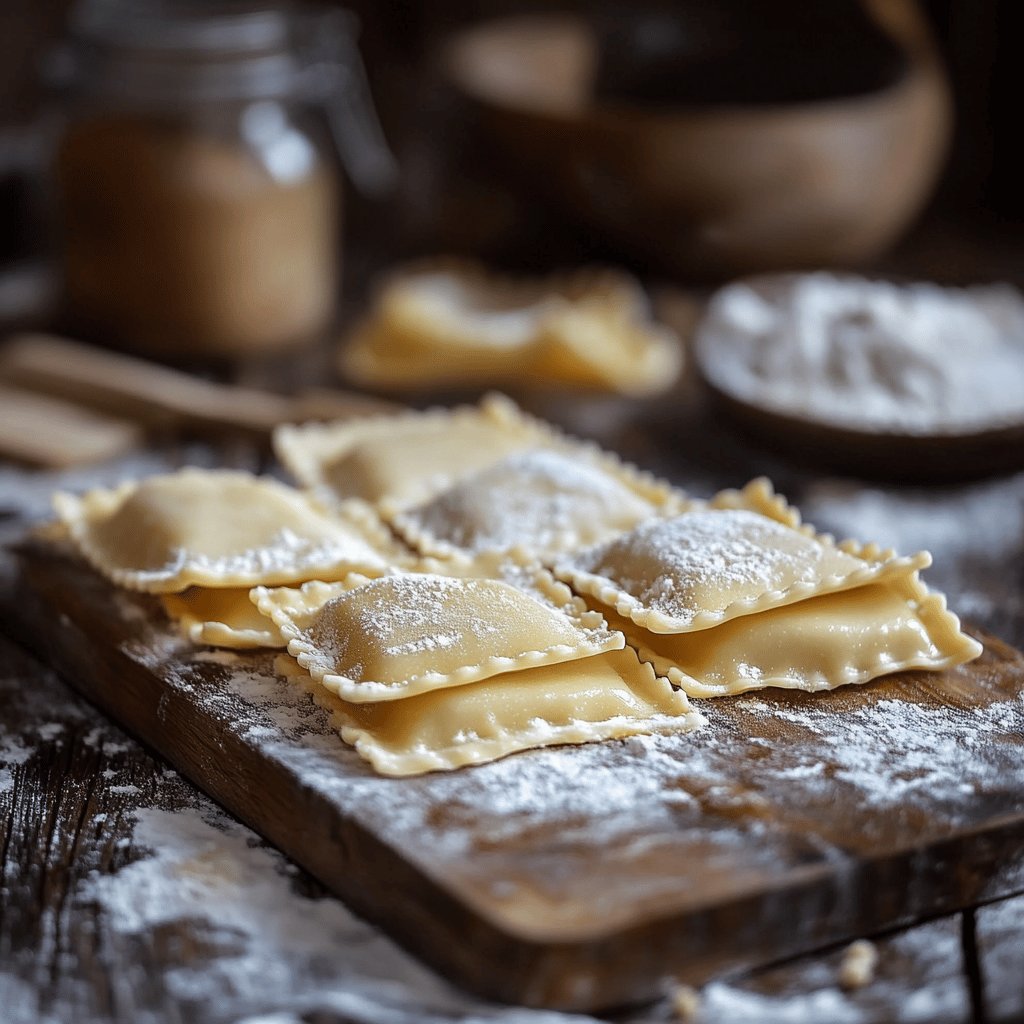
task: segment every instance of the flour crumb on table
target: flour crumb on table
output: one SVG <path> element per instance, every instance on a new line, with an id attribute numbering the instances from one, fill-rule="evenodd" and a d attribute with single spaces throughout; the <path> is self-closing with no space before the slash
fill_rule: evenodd
<path id="1" fill-rule="evenodd" d="M 873 980 L 878 961 L 878 951 L 873 943 L 864 939 L 853 941 L 845 951 L 839 967 L 839 983 L 842 988 L 849 991 L 862 988 L 870 984 Z"/>
<path id="2" fill-rule="evenodd" d="M 691 1024 L 697 1020 L 700 1009 L 700 993 L 690 985 L 681 984 L 674 988 L 670 996 L 671 1008 L 677 1019 L 685 1024 Z"/>

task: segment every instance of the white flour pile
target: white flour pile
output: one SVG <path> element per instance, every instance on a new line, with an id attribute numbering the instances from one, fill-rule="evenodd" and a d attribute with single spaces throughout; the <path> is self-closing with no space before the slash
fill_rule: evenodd
<path id="1" fill-rule="evenodd" d="M 1024 421 L 1024 297 L 1009 285 L 953 289 L 929 284 L 901 285 L 819 273 L 768 277 L 728 285 L 715 294 L 696 334 L 696 357 L 706 379 L 723 394 L 767 410 L 856 430 L 916 434 L 967 434 Z"/>

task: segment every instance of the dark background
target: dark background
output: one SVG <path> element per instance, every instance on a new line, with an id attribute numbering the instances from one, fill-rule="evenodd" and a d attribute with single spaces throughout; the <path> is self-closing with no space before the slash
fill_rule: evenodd
<path id="1" fill-rule="evenodd" d="M 1024 94 L 1024 61 L 1020 52 L 1024 31 L 1024 6 L 1015 0 L 926 0 L 922 4 L 943 51 L 955 102 L 954 142 L 940 184 L 915 228 L 893 255 L 892 268 L 913 267 L 920 274 L 942 279 L 996 276 L 1024 285 L 1021 224 L 1024 215 L 1024 146 L 1020 146 L 1020 104 Z M 482 252 L 476 215 L 439 207 L 433 196 L 439 178 L 449 175 L 460 150 L 473 147 L 454 130 L 442 90 L 430 74 L 430 55 L 437 40 L 453 27 L 486 17 L 554 6 L 534 0 L 437 0 L 431 2 L 353 0 L 348 6 L 361 20 L 361 46 L 385 128 L 402 161 L 406 182 L 402 201 L 383 210 L 352 195 L 348 203 L 346 234 L 361 246 L 386 237 L 389 259 L 445 250 Z M 37 77 L 47 42 L 60 32 L 70 0 L 9 0 L 0 6 L 0 127 L 33 123 L 45 100 Z M 593 259 L 617 259 L 644 271 L 604 242 L 558 222 L 557 214 L 539 204 L 515 212 L 538 223 L 523 225 L 516 240 L 538 265 Z M 0 188 L 0 257 L 7 259 L 32 242 L 33 224 L 23 222 L 21 193 L 7 181 Z M 701 7 L 701 0 L 653 0 L 628 6 L 633 13 Z M 798 11 L 804 4 L 778 0 L 761 4 L 766 19 L 784 10 Z M 589 13 L 617 10 L 613 0 L 585 5 Z M 515 254 L 482 251 L 497 262 L 516 264 Z"/>

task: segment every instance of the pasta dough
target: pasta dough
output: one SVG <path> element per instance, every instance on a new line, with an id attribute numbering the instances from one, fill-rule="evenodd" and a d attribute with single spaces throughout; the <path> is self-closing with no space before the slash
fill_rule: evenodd
<path id="1" fill-rule="evenodd" d="M 280 427 L 273 436 L 278 457 L 301 483 L 316 490 L 328 502 L 357 497 L 389 513 L 423 502 L 468 474 L 495 463 L 515 451 L 559 443 L 554 430 L 528 418 L 511 401 L 496 395 L 485 398 L 478 407 L 408 413 L 325 424 Z"/>
<path id="2" fill-rule="evenodd" d="M 81 497 L 59 492 L 54 498 L 55 508 L 78 549 L 98 571 L 125 588 L 160 593 L 179 592 L 193 585 L 218 588 L 295 582 L 316 576 L 334 580 L 354 570 L 377 576 L 389 571 L 389 561 L 378 548 L 386 542 L 380 534 L 370 538 L 371 526 L 364 512 L 356 519 L 331 518 L 316 509 L 302 493 L 276 481 L 241 472 L 190 468 L 125 484 L 113 490 L 94 490 Z"/>
<path id="3" fill-rule="evenodd" d="M 598 451 L 581 445 L 579 451 L 571 454 L 549 449 L 530 449 L 512 455 L 465 478 L 421 506 L 395 516 L 392 523 L 411 545 L 424 554 L 441 556 L 521 549 L 535 556 L 576 548 L 628 530 L 643 520 L 685 507 L 687 501 L 672 489 Z"/>
<path id="4" fill-rule="evenodd" d="M 541 575 L 536 584 L 540 597 L 501 580 L 450 577 L 425 573 L 396 575 L 370 580 L 356 575 L 339 584 L 308 583 L 299 589 L 255 589 L 252 596 L 262 613 L 271 617 L 288 641 L 288 649 L 315 680 L 349 702 L 397 701 L 430 690 L 459 686 L 518 669 L 565 662 L 624 647 L 623 634 L 608 630 L 601 614 L 589 611 L 556 582 Z"/>
<path id="5" fill-rule="evenodd" d="M 566 663 L 521 669 L 453 689 L 436 690 L 395 702 L 352 704 L 326 696 L 318 699 L 333 711 L 342 736 L 383 775 L 411 775 L 489 761 L 525 749 L 558 744 L 575 744 L 645 733 L 686 733 L 704 724 L 704 717 L 693 710 L 682 691 L 676 691 L 648 665 L 641 664 L 633 651 L 625 648 Z"/>
<path id="6" fill-rule="evenodd" d="M 250 587 L 216 589 L 200 587 L 192 587 L 179 594 L 164 594 L 161 599 L 167 614 L 177 621 L 184 636 L 194 643 L 220 647 L 241 649 L 266 647 L 283 648 L 287 643 L 271 619 L 261 614 L 250 598 Z"/>

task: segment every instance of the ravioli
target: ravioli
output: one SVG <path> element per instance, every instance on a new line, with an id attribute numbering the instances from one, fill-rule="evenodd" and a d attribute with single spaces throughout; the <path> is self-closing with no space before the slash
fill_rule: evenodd
<path id="1" fill-rule="evenodd" d="M 905 557 L 880 552 L 875 560 L 853 554 L 824 537 L 746 508 L 698 508 L 671 518 L 647 522 L 620 537 L 561 558 L 554 567 L 557 577 L 653 633 L 674 633 L 703 629 L 718 623 L 829 592 L 851 589 L 886 576 L 907 574 L 931 564 L 927 552 Z"/>
<path id="2" fill-rule="evenodd" d="M 324 424 L 279 427 L 274 436 L 275 452 L 287 468 L 304 485 L 315 489 L 324 500 L 335 501 L 357 498 L 390 513 L 424 502 L 466 475 L 497 462 L 514 452 L 539 446 L 558 444 L 556 431 L 524 415 L 509 399 L 491 394 L 477 406 L 448 410 L 440 409 Z"/>
<path id="3" fill-rule="evenodd" d="M 286 647 L 286 642 L 271 619 L 261 614 L 250 598 L 250 587 L 216 589 L 200 587 L 192 587 L 178 594 L 164 594 L 161 598 L 165 610 L 171 618 L 176 620 L 184 636 L 196 644 L 238 649 Z"/>
<path id="4" fill-rule="evenodd" d="M 175 473 L 155 476 L 110 490 L 96 489 L 80 497 L 61 492 L 54 496 L 55 509 L 78 550 L 99 572 L 126 589 L 160 593 L 180 592 L 193 585 L 218 588 L 295 582 L 311 578 L 337 579 L 354 570 L 377 576 L 389 571 L 390 560 L 379 548 L 386 542 L 380 534 L 373 535 L 365 512 L 354 518 L 330 517 L 314 507 L 304 494 L 277 481 L 237 471 L 188 468 Z"/>
<path id="5" fill-rule="evenodd" d="M 370 313 L 347 340 L 338 360 L 343 373 L 357 382 L 394 389 L 421 389 L 426 385 L 492 386 L 514 384 L 538 387 L 565 385 L 647 395 L 668 388 L 679 374 L 684 352 L 677 336 L 653 321 L 646 297 L 636 281 L 618 272 L 585 271 L 534 281 L 514 281 L 488 274 L 473 265 L 448 264 L 408 269 L 393 275 L 380 290 Z"/>
<path id="6" fill-rule="evenodd" d="M 644 520 L 686 507 L 686 499 L 668 486 L 589 446 L 580 445 L 575 453 L 540 448 L 518 452 L 463 479 L 424 504 L 393 517 L 392 524 L 421 554 L 441 557 L 520 549 L 536 556 L 580 547 L 622 532 Z"/>
<path id="7" fill-rule="evenodd" d="M 522 750 L 560 744 L 576 744 L 649 733 L 686 733 L 704 725 L 704 717 L 692 709 L 686 697 L 639 660 L 633 651 L 624 648 L 565 663 L 520 669 L 452 689 L 436 690 L 393 702 L 351 704 L 326 694 L 317 698 L 332 711 L 343 740 L 353 746 L 381 774 L 405 776 L 487 762 Z"/>
<path id="8" fill-rule="evenodd" d="M 825 594 L 725 622 L 707 629 L 673 634 L 655 634 L 613 614 L 610 621 L 625 632 L 628 642 L 645 661 L 692 697 L 712 697 L 766 687 L 778 687 L 815 691 L 866 682 L 879 676 L 909 669 L 942 669 L 969 661 L 981 654 L 981 645 L 960 631 L 958 618 L 947 610 L 943 595 L 929 592 L 913 574 L 876 582 L 851 590 Z"/>
<path id="9" fill-rule="evenodd" d="M 540 577 L 534 594 L 502 580 L 443 576 L 426 572 L 369 579 L 356 575 L 337 585 L 311 582 L 298 589 L 255 589 L 252 596 L 262 613 L 272 618 L 288 642 L 288 650 L 316 681 L 349 702 L 393 702 L 432 690 L 460 686 L 514 670 L 566 662 L 625 647 L 622 633 L 608 630 L 601 614 L 589 611 L 554 581 Z"/>

